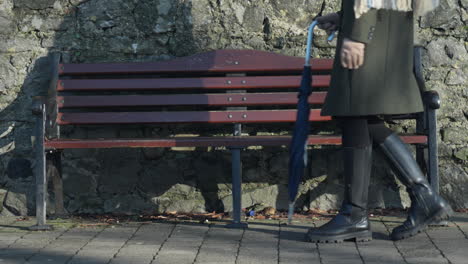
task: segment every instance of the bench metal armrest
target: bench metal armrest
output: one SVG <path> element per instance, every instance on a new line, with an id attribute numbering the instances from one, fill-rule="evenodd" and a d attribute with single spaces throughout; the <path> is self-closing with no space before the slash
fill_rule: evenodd
<path id="1" fill-rule="evenodd" d="M 421 57 L 422 59 L 422 46 L 414 46 L 414 74 L 424 102 L 425 106 L 429 108 L 434 110 L 439 109 L 441 105 L 440 98 L 439 94 L 434 90 L 428 91 L 425 82 L 423 75 L 422 68 L 422 62 Z"/>
<path id="2" fill-rule="evenodd" d="M 423 93 L 428 90 L 427 89 L 425 85 L 425 82 L 422 69 L 422 59 L 421 61 L 422 55 L 421 56 L 422 51 L 422 47 L 420 46 L 415 46 L 414 49 L 414 53 L 413 64 L 414 66 L 413 71 L 419 88 L 422 94 Z"/>
<path id="3" fill-rule="evenodd" d="M 427 91 L 423 93 L 423 101 L 426 106 L 430 109 L 434 109 L 435 110 L 440 108 L 441 106 L 441 102 L 440 97 L 437 91 L 433 90 L 429 91 Z"/>
<path id="4" fill-rule="evenodd" d="M 45 108 L 45 97 L 41 96 L 37 96 L 33 98 L 33 100 L 31 108 L 32 114 L 36 116 L 42 116 L 43 108 L 44 106 Z"/>

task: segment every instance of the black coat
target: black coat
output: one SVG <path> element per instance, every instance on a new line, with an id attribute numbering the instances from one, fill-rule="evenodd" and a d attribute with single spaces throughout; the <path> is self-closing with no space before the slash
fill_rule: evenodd
<path id="1" fill-rule="evenodd" d="M 413 71 L 413 32 L 414 28 L 412 12 L 401 12 L 386 10 L 372 10 L 355 20 L 354 9 L 354 0 L 345 0 L 342 5 L 340 32 L 331 83 L 328 95 L 321 115 L 342 116 L 383 115 L 422 112 L 423 108 L 421 96 Z M 345 69 L 341 65 L 339 52 L 345 37 L 366 44 L 364 65 L 356 70 Z"/>

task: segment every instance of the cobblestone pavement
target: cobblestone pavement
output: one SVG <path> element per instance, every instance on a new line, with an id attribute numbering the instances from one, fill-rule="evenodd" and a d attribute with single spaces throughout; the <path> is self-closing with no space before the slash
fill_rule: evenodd
<path id="1" fill-rule="evenodd" d="M 61 220 L 49 221 L 55 227 L 54 231 L 42 232 L 31 232 L 26 228 L 34 223 L 34 219 L 19 221 L 15 218 L 0 218 L 0 264 L 7 263 L 94 264 L 133 264 L 174 263 L 178 264 L 191 263 L 234 263 L 238 264 L 257 263 L 350 263 L 453 263 L 468 264 L 468 214 L 458 214 L 452 218 L 449 227 L 430 228 L 427 232 L 400 242 L 390 241 L 388 235 L 390 230 L 405 219 L 397 217 L 385 217 L 373 218 L 372 227 L 374 232 L 373 241 L 362 243 L 347 242 L 339 244 L 317 244 L 304 242 L 304 234 L 309 227 L 322 225 L 325 221 L 298 222 L 290 227 L 270 220 L 250 222 L 248 230 L 225 229 L 221 223 L 203 224 L 183 222 L 174 223 L 168 222 L 127 222 L 114 225 L 108 225 L 96 222 L 72 220 Z"/>

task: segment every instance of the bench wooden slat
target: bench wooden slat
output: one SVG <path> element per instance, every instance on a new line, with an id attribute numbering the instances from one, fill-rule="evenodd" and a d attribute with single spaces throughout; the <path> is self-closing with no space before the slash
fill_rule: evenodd
<path id="1" fill-rule="evenodd" d="M 253 110 L 249 111 L 188 111 L 166 112 L 103 112 L 81 113 L 59 113 L 57 122 L 61 125 L 84 124 L 88 124 L 92 125 L 97 124 L 161 124 L 165 123 L 169 124 L 184 123 L 268 123 L 295 122 L 296 118 L 296 110 Z M 310 121 L 328 121 L 332 118 L 328 116 L 320 116 L 320 110 L 316 109 L 311 111 L 310 117 Z"/>
<path id="2" fill-rule="evenodd" d="M 203 106 L 249 106 L 272 105 L 296 105 L 298 101 L 298 93 L 240 93 L 238 94 L 189 94 L 167 95 L 118 95 L 96 96 L 57 96 L 57 103 L 59 108 L 82 108 L 93 107 L 98 108 L 121 107 L 165 106 L 194 106 L 198 105 Z M 309 103 L 314 104 L 323 104 L 327 93 L 325 92 L 315 92 L 309 98 Z"/>
<path id="3" fill-rule="evenodd" d="M 250 146 L 279 146 L 283 145 L 288 146 L 291 141 L 291 136 L 244 136 L 240 137 L 179 137 L 159 139 L 86 139 L 75 140 L 70 139 L 46 141 L 44 146 L 48 149 L 72 149 L 95 148 L 122 148 L 127 147 L 136 148 L 159 147 L 206 147 L 211 146 L 215 147 Z M 308 145 L 342 145 L 341 136 L 335 135 L 313 135 L 308 138 Z M 409 144 L 427 144 L 427 136 L 415 135 L 402 135 L 402 140 Z"/>
<path id="4" fill-rule="evenodd" d="M 182 73 L 220 73 L 259 72 L 263 73 L 302 72 L 304 63 L 304 59 L 300 57 L 296 57 L 288 56 L 261 51 L 247 50 L 219 50 L 176 59 L 168 61 L 132 63 L 110 63 L 88 64 L 60 64 L 59 69 L 59 75 L 95 75 L 104 74 L 108 75 L 117 74 L 163 74 Z M 333 62 L 331 59 L 314 59 L 312 62 L 312 69 L 316 71 L 331 71 Z"/>
<path id="5" fill-rule="evenodd" d="M 301 81 L 301 76 L 260 76 L 256 77 L 217 77 L 195 78 L 166 78 L 144 79 L 90 79 L 82 80 L 78 79 L 60 80 L 57 86 L 57 91 L 104 91 L 113 90 L 118 91 L 123 90 L 127 91 L 132 90 L 144 90 L 187 89 L 248 89 L 271 88 L 299 88 Z M 313 87 L 321 88 L 329 86 L 331 78 L 329 75 L 315 75 L 312 82 Z"/>

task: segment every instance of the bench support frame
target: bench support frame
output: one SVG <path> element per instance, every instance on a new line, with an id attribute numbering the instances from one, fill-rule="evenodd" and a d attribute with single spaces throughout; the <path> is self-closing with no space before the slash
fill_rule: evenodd
<path id="1" fill-rule="evenodd" d="M 244 147 L 230 147 L 232 158 L 232 196 L 233 202 L 232 223 L 225 226 L 228 228 L 247 228 L 248 224 L 241 221 L 242 207 L 242 167 L 241 152 Z M 242 136 L 242 124 L 235 122 L 233 130 L 233 136 L 238 137 Z M 228 74 L 227 77 L 245 77 L 246 74 L 239 73 L 241 74 Z M 246 110 L 246 107 L 229 107 L 228 110 Z M 245 93 L 245 90 L 229 90 L 226 92 L 233 93 Z"/>
<path id="2" fill-rule="evenodd" d="M 35 146 L 35 150 L 36 162 L 34 167 L 34 171 L 36 179 L 36 212 L 37 224 L 29 228 L 30 230 L 39 231 L 51 230 L 52 226 L 46 224 L 46 200 L 47 188 L 46 165 L 46 154 L 44 144 L 44 139 L 46 116 L 46 110 L 45 106 L 42 102 L 38 102 L 39 105 L 36 105 L 33 110 L 33 112 L 36 116 Z"/>
<path id="3" fill-rule="evenodd" d="M 241 213 L 242 213 L 241 209 L 242 201 L 242 170 L 241 153 L 242 147 L 233 147 L 229 149 L 231 149 L 232 157 L 232 190 L 233 206 L 232 223 L 225 226 L 228 228 L 247 228 L 248 224 L 241 221 Z"/>
<path id="4" fill-rule="evenodd" d="M 34 147 L 36 159 L 34 172 L 36 179 L 36 207 L 37 225 L 31 227 L 30 230 L 50 230 L 52 226 L 46 225 L 47 178 L 52 180 L 55 194 L 55 214 L 63 217 L 66 213 L 63 204 L 63 186 L 61 160 L 61 149 L 53 150 L 48 149 L 46 153 L 45 140 L 60 139 L 60 127 L 56 120 L 58 115 L 57 94 L 57 87 L 59 76 L 59 70 L 63 72 L 63 68 L 59 69 L 60 53 L 50 53 L 51 73 L 50 87 L 47 98 L 43 98 L 34 102 L 33 113 L 36 118 L 36 127 L 35 131 L 36 139 Z M 418 115 L 417 122 L 417 133 L 427 135 L 428 139 L 427 145 L 423 144 L 416 145 L 416 158 L 422 170 L 426 173 L 434 191 L 439 192 L 437 141 L 437 124 L 436 111 L 440 106 L 440 101 L 438 95 L 435 91 L 426 91 L 422 73 L 421 54 L 421 47 L 415 47 L 415 75 L 422 94 L 425 106 L 425 112 Z M 242 217 L 242 169 L 241 152 L 246 146 L 229 147 L 232 155 L 232 188 L 233 204 L 232 223 L 226 226 L 233 228 L 247 228 L 247 223 L 241 221 Z M 241 136 L 242 125 L 235 123 L 233 136 Z M 225 77 L 246 77 L 245 73 L 230 73 Z M 231 107 L 226 110 L 248 110 L 244 107 Z M 230 90 L 229 93 L 242 93 L 247 91 L 239 90 Z M 446 225 L 446 223 L 435 223 L 435 225 Z"/>

